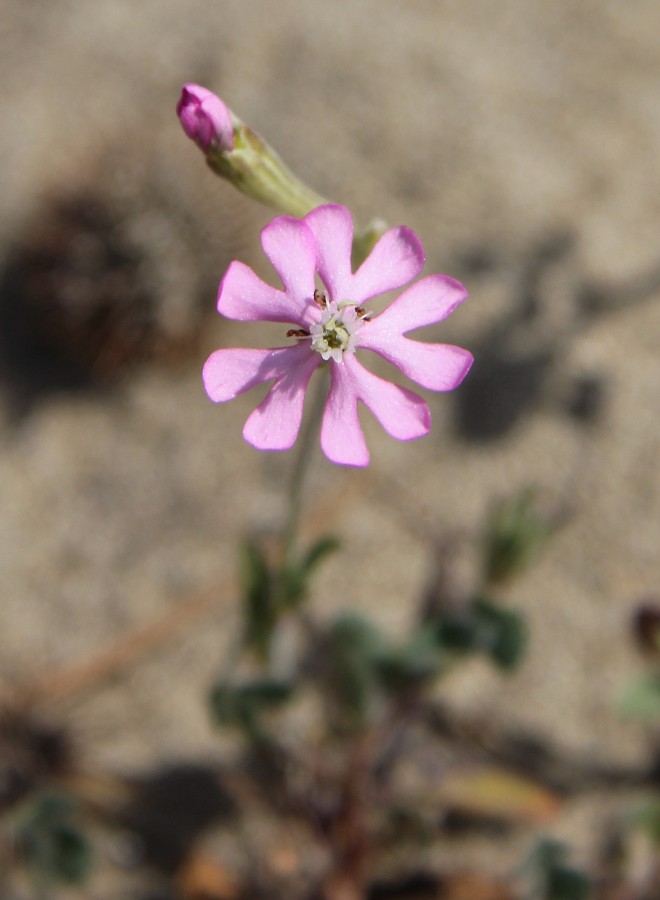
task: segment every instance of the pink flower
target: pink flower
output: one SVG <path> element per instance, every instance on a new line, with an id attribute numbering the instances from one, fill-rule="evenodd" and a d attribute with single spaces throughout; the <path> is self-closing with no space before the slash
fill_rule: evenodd
<path id="1" fill-rule="evenodd" d="M 218 311 L 232 320 L 286 322 L 297 326 L 286 333 L 292 343 L 276 349 L 220 349 L 211 354 L 202 372 L 206 391 L 214 402 L 224 402 L 261 383 L 274 381 L 268 395 L 247 419 L 243 432 L 246 441 L 261 450 L 287 450 L 295 443 L 301 422 L 304 397 L 312 373 L 325 362 L 330 368 L 330 385 L 321 428 L 321 447 L 328 458 L 337 464 L 366 467 L 370 458 L 358 417 L 358 400 L 365 404 L 391 436 L 402 441 L 417 438 L 430 432 L 430 412 L 425 402 L 413 392 L 376 376 L 358 362 L 356 351 L 364 348 L 379 354 L 424 388 L 441 392 L 459 386 L 474 360 L 469 352 L 453 345 L 422 343 L 405 337 L 409 331 L 444 320 L 468 294 L 460 283 L 444 274 L 428 275 L 406 289 L 381 314 L 373 316 L 367 305 L 375 296 L 401 287 L 420 273 L 424 263 L 423 247 L 414 232 L 403 226 L 386 231 L 357 272 L 351 270 L 353 223 L 349 209 L 331 204 L 315 208 L 303 220 L 280 215 L 261 232 L 262 247 L 283 282 L 284 290 L 269 286 L 241 262 L 232 261 L 219 287 Z M 315 290 L 315 275 L 320 277 L 326 291 Z"/>
<path id="2" fill-rule="evenodd" d="M 195 84 L 187 84 L 183 87 L 181 96 L 177 104 L 177 113 L 185 132 L 206 154 L 212 146 L 222 151 L 232 151 L 234 144 L 232 119 L 228 109 L 219 97 L 203 87 Z"/>

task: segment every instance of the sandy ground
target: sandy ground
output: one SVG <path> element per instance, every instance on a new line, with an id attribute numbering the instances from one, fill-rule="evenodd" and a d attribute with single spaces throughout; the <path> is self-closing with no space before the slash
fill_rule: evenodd
<path id="1" fill-rule="evenodd" d="M 365 220 L 374 215 L 415 228 L 425 243 L 428 271 L 444 271 L 465 280 L 472 297 L 436 334 L 474 350 L 477 362 L 457 396 L 430 396 L 433 434 L 411 445 L 396 444 L 366 421 L 373 462 L 367 471 L 341 470 L 316 456 L 309 488 L 311 527 L 339 532 L 344 552 L 328 564 L 314 601 L 323 615 L 345 606 L 376 613 L 392 631 L 406 622 L 431 573 L 435 543 L 445 532 L 476 533 L 492 498 L 535 484 L 547 506 L 570 508 L 570 518 L 541 560 L 506 596 L 529 616 L 532 650 L 521 670 L 505 681 L 478 664 L 466 667 L 443 688 L 448 701 L 469 712 L 487 711 L 573 751 L 610 763 L 644 764 L 651 750 L 644 729 L 619 719 L 614 698 L 642 665 L 627 635 L 631 611 L 660 583 L 660 430 L 657 415 L 660 380 L 660 166 L 660 9 L 656 2 L 508 0 L 409 0 L 234 2 L 5 0 L 1 19 L 0 251 L 6 259 L 31 222 L 42 221 L 46 199 L 92 188 L 109 202 L 138 209 L 131 239 L 146 247 L 156 278 L 161 328 L 168 333 L 186 332 L 202 305 L 213 311 L 215 283 L 234 254 L 261 268 L 257 230 L 270 216 L 215 181 L 180 131 L 173 109 L 183 81 L 206 83 L 274 144 L 303 178 Z M 201 701 L 236 619 L 236 551 L 245 530 L 275 528 L 282 515 L 290 456 L 261 455 L 243 443 L 240 432 L 253 398 L 215 409 L 200 388 L 200 367 L 209 349 L 252 337 L 211 317 L 183 363 L 142 366 L 102 391 L 46 390 L 42 382 L 24 403 L 6 360 L 0 419 L 0 594 L 2 598 L 0 673 L 10 686 L 25 683 L 49 668 L 75 664 L 120 635 L 208 590 L 218 593 L 214 607 L 161 649 L 75 705 L 72 713 L 91 758 L 132 771 L 164 760 L 211 754 L 217 745 Z"/>

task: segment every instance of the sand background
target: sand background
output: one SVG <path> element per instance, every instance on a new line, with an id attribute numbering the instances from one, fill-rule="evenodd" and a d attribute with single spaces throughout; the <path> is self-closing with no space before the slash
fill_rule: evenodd
<path id="1" fill-rule="evenodd" d="M 46 670 L 78 663 L 126 632 L 209 590 L 218 598 L 212 608 L 160 649 L 71 705 L 70 713 L 90 760 L 133 772 L 168 760 L 213 755 L 218 745 L 202 701 L 236 621 L 236 548 L 245 531 L 275 528 L 282 517 L 291 455 L 262 455 L 243 443 L 240 430 L 254 398 L 215 409 L 202 392 L 199 370 L 209 350 L 253 337 L 213 317 L 215 284 L 234 255 L 266 274 L 257 231 L 271 216 L 214 179 L 180 130 L 173 110 L 183 81 L 199 81 L 217 92 L 323 194 L 350 206 L 361 222 L 374 215 L 415 228 L 425 244 L 428 272 L 444 271 L 465 281 L 472 297 L 434 336 L 472 348 L 477 362 L 463 389 L 454 396 L 429 396 L 434 428 L 429 438 L 408 445 L 395 443 L 364 417 L 373 462 L 367 471 L 342 470 L 315 456 L 309 487 L 311 529 L 338 531 L 345 545 L 320 578 L 314 603 L 323 616 L 345 607 L 371 612 L 392 632 L 406 623 L 432 572 L 436 542 L 447 532 L 476 535 L 491 499 L 532 484 L 548 508 L 569 509 L 568 520 L 536 566 L 505 595 L 528 616 L 533 640 L 527 662 L 506 681 L 478 663 L 465 668 L 442 689 L 447 701 L 468 712 L 493 714 L 581 755 L 616 764 L 646 765 L 651 751 L 648 733 L 616 714 L 616 694 L 644 666 L 629 640 L 629 618 L 639 599 L 657 594 L 660 580 L 660 431 L 657 414 L 660 389 L 660 7 L 652 0 L 557 0 L 360 2 L 116 0 L 4 0 L 0 28 L 0 109 L 0 263 L 46 214 L 51 198 L 91 190 L 130 219 L 130 236 L 148 258 L 160 329 L 167 335 L 186 335 L 203 320 L 202 335 L 174 366 L 168 357 L 109 378 L 104 389 L 65 390 L 44 375 L 26 390 L 5 352 L 0 411 L 0 675 L 11 692 Z M 460 571 L 469 578 L 469 551 Z"/>

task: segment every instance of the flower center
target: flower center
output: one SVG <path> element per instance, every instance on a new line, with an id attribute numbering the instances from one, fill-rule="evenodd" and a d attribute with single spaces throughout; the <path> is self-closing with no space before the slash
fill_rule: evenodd
<path id="1" fill-rule="evenodd" d="M 371 314 L 349 300 L 328 302 L 325 294 L 315 291 L 313 300 L 322 310 L 321 321 L 311 325 L 309 331 L 302 329 L 292 329 L 287 332 L 287 336 L 302 339 L 311 338 L 311 348 L 322 355 L 323 360 L 333 359 L 336 363 L 342 363 L 344 353 L 355 353 L 355 335 Z"/>
<path id="2" fill-rule="evenodd" d="M 356 316 L 354 310 L 349 308 L 339 310 L 336 303 L 332 303 L 323 311 L 321 322 L 313 324 L 310 329 L 312 340 L 311 345 L 313 350 L 319 352 L 324 360 L 331 358 L 340 363 L 344 352 L 354 352 L 354 342 L 352 338 L 356 323 Z"/>
<path id="3" fill-rule="evenodd" d="M 365 311 L 349 300 L 327 302 L 325 295 L 315 292 L 314 300 L 322 309 L 321 321 L 312 325 L 310 331 L 312 349 L 320 353 L 324 360 L 332 359 L 338 363 L 342 363 L 343 353 L 355 353 L 355 335 L 364 322 Z"/>

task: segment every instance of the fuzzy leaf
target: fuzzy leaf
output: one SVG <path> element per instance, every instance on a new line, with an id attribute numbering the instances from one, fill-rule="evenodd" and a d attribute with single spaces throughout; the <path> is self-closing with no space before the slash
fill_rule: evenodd
<path id="1" fill-rule="evenodd" d="M 294 608 L 307 598 L 309 591 L 309 580 L 312 573 L 325 557 L 336 551 L 340 545 L 339 539 L 331 535 L 327 535 L 322 537 L 313 544 L 303 556 L 301 560 L 290 566 L 284 573 L 284 590 L 283 605 L 289 608 Z"/>
<path id="2" fill-rule="evenodd" d="M 359 616 L 352 614 L 342 616 L 333 623 L 328 636 L 328 653 L 330 686 L 337 700 L 350 717 L 358 724 L 364 721 L 378 685 L 377 670 L 380 656 L 384 648 L 384 641 L 371 623 Z"/>
<path id="3" fill-rule="evenodd" d="M 441 669 L 442 654 L 438 644 L 435 627 L 422 628 L 401 646 L 383 651 L 378 660 L 377 665 L 379 679 L 386 689 L 393 692 L 404 691 L 420 685 L 438 675 Z"/>
<path id="4" fill-rule="evenodd" d="M 340 541 L 336 536 L 330 535 L 325 535 L 318 539 L 310 548 L 305 555 L 302 567 L 307 573 L 311 573 L 325 557 L 337 551 L 340 547 Z"/>
<path id="5" fill-rule="evenodd" d="M 223 726 L 236 726 L 250 734 L 256 734 L 259 729 L 259 717 L 264 711 L 281 706 L 291 695 L 294 689 L 287 683 L 266 679 L 259 679 L 236 686 L 220 684 L 213 688 L 209 699 L 212 716 L 216 724 Z"/>
<path id="6" fill-rule="evenodd" d="M 505 670 L 513 670 L 521 661 L 527 646 L 528 633 L 525 621 L 520 613 L 499 606 L 482 598 L 477 598 L 474 602 L 474 609 L 477 621 L 478 636 L 477 640 L 496 665 Z"/>

